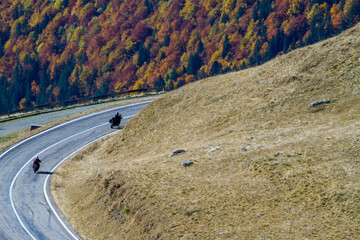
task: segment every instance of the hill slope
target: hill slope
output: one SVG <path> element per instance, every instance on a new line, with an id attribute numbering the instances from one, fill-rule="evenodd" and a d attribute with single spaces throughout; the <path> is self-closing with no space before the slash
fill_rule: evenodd
<path id="1" fill-rule="evenodd" d="M 170 90 L 201 78 L 260 64 L 280 54 L 327 38 L 355 25 L 360 19 L 360 4 L 358 0 L 193 0 L 42 0 L 2 0 L 0 6 L 0 113 L 35 105 L 45 104 L 51 101 L 60 101 L 87 96 L 102 95 L 109 93 L 152 86 L 162 86 Z"/>
<path id="2" fill-rule="evenodd" d="M 360 235 L 360 191 L 359 187 L 360 173 L 359 159 L 360 147 L 360 24 L 339 36 L 317 44 L 297 50 L 258 67 L 210 78 L 187 85 L 156 100 L 128 123 L 123 131 L 91 147 L 63 165 L 54 175 L 51 188 L 55 200 L 71 223 L 85 239 L 157 239 L 218 239 L 222 238 L 241 239 L 353 239 Z M 330 100 L 330 103 L 309 108 L 309 104 L 316 100 Z M 188 152 L 171 157 L 172 152 L 181 148 Z M 190 160 L 194 165 L 184 168 L 180 163 Z"/>

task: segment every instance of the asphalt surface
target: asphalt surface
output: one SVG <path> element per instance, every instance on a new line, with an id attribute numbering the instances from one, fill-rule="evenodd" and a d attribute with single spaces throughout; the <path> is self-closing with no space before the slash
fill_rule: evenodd
<path id="1" fill-rule="evenodd" d="M 146 106 L 150 102 L 144 102 L 120 107 L 92 114 L 63 123 L 40 133 L 13 146 L 0 155 L 0 239 L 49 239 L 53 240 L 76 239 L 80 239 L 64 219 L 56 208 L 50 197 L 48 190 L 49 181 L 56 167 L 64 161 L 70 156 L 89 144 L 113 133 L 120 129 L 111 129 L 108 121 L 113 116 L 116 111 L 120 112 L 124 118 L 121 123 L 122 126 L 133 116 Z M 35 156 L 39 156 L 42 161 L 40 169 L 38 173 L 34 174 L 32 170 L 32 161 Z"/>

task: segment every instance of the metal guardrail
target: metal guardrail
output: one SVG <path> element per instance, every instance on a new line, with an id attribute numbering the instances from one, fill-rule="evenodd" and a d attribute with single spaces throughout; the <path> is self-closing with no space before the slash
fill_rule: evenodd
<path id="1" fill-rule="evenodd" d="M 43 109 L 48 109 L 56 107 L 69 106 L 80 103 L 86 103 L 90 101 L 96 101 L 102 99 L 107 99 L 117 97 L 126 94 L 128 94 L 140 92 L 147 92 L 161 90 L 165 88 L 163 87 L 158 87 L 156 88 L 145 88 L 133 90 L 126 91 L 115 93 L 98 96 L 89 97 L 70 100 L 58 102 L 54 102 L 37 106 L 25 108 L 18 110 L 4 113 L 0 113 L 0 117 L 1 116 L 9 115 L 8 116 L 18 113 L 28 112 Z"/>

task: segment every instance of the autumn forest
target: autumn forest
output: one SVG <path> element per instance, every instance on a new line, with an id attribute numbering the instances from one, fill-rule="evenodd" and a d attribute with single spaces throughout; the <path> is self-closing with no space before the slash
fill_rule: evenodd
<path id="1" fill-rule="evenodd" d="M 0 112 L 6 112 L 56 101 L 61 101 L 148 87 L 163 87 L 168 91 L 193 81 L 226 72 L 239 70 L 258 65 L 279 55 L 333 36 L 350 27 L 360 21 L 360 0 L 108 0 L 0 0 Z"/>

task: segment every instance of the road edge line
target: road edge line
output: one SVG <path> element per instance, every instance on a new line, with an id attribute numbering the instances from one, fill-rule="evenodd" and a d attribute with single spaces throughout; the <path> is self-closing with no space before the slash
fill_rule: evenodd
<path id="1" fill-rule="evenodd" d="M 50 188 L 47 186 L 51 175 L 48 175 L 45 180 L 43 189 L 45 197 L 46 200 L 52 211 L 53 212 L 60 223 L 64 228 L 74 239 L 78 240 L 78 239 L 66 225 L 59 215 L 58 214 L 55 208 L 51 202 L 49 197 L 48 192 L 50 192 Z M 113 132 L 109 134 L 108 134 L 94 140 L 83 146 L 67 156 L 56 165 L 51 171 L 52 172 L 53 172 L 62 164 L 69 158 L 75 154 L 79 152 L 88 146 L 102 139 L 115 133 L 117 132 Z"/>

